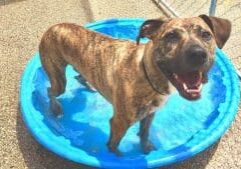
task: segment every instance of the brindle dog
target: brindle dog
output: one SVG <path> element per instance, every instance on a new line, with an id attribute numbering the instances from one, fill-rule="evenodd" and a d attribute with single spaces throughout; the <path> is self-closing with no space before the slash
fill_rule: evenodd
<path id="1" fill-rule="evenodd" d="M 140 29 L 140 33 L 136 43 L 131 41 L 114 39 L 96 32 L 88 30 L 78 25 L 66 23 L 58 24 L 50 28 L 43 36 L 39 48 L 42 64 L 50 80 L 51 86 L 48 90 L 50 101 L 50 110 L 57 115 L 61 115 L 62 111 L 61 107 L 56 97 L 64 93 L 66 85 L 65 69 L 67 64 L 71 64 L 81 75 L 90 84 L 113 105 L 114 110 L 114 114 L 110 122 L 111 130 L 108 144 L 109 150 L 119 155 L 118 146 L 121 139 L 131 125 L 137 121 L 140 121 L 140 134 L 142 150 L 147 153 L 155 148 L 148 139 L 150 125 L 153 119 L 155 110 L 163 104 L 170 93 L 172 84 L 179 91 L 180 95 L 189 100 L 195 100 L 200 98 L 200 94 L 203 84 L 207 82 L 207 73 L 214 61 L 214 54 L 216 45 L 221 49 L 229 37 L 231 30 L 231 25 L 228 20 L 215 17 L 211 17 L 204 15 L 191 18 L 159 19 L 148 20 L 144 22 Z M 145 44 L 139 44 L 139 39 L 145 37 L 151 40 Z"/>

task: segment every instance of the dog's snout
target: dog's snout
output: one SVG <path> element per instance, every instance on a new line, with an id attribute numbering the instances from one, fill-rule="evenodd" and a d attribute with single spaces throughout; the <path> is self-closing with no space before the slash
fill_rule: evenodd
<path id="1" fill-rule="evenodd" d="M 196 47 L 191 47 L 187 52 L 187 58 L 186 58 L 188 63 L 193 66 L 200 66 L 204 64 L 207 60 L 207 55 L 206 51 L 202 48 L 198 46 L 194 46 Z"/>

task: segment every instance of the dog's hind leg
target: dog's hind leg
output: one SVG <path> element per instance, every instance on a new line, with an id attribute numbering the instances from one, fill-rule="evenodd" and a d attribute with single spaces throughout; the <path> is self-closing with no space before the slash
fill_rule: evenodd
<path id="1" fill-rule="evenodd" d="M 62 108 L 60 104 L 56 98 L 65 92 L 66 82 L 65 70 L 65 66 L 63 65 L 57 65 L 53 64 L 48 66 L 50 67 L 45 70 L 49 72 L 46 74 L 48 74 L 51 86 L 52 87 L 48 88 L 48 93 L 50 100 L 50 108 L 51 112 L 55 114 L 58 117 L 62 116 L 63 114 Z"/>
<path id="2" fill-rule="evenodd" d="M 50 88 L 48 88 L 48 94 L 50 101 L 50 110 L 54 115 L 58 117 L 62 116 L 63 113 L 62 108 L 60 104 L 56 98 L 65 92 L 66 83 L 66 79 L 65 70 L 67 64 L 66 63 L 60 56 L 56 56 L 56 54 L 55 53 L 47 52 L 41 52 L 41 50 L 40 49 L 41 59 L 42 65 L 47 74 L 50 81 Z"/>

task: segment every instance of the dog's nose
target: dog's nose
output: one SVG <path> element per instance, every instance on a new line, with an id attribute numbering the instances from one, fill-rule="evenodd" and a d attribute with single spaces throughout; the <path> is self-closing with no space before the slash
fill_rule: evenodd
<path id="1" fill-rule="evenodd" d="M 207 55 L 206 51 L 202 48 L 198 46 L 197 46 L 190 48 L 187 52 L 187 61 L 190 65 L 195 66 L 200 66 L 204 64 L 206 61 L 207 63 Z"/>

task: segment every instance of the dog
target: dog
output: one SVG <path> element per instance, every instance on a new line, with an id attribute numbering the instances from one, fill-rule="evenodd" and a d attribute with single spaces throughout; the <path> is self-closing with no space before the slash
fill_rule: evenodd
<path id="1" fill-rule="evenodd" d="M 62 111 L 61 106 L 56 97 L 64 93 L 66 85 L 65 69 L 68 64 L 72 65 L 80 74 L 79 79 L 83 79 L 96 90 L 113 105 L 114 114 L 110 121 L 110 137 L 107 145 L 110 151 L 121 156 L 118 146 L 127 129 L 135 122 L 140 121 L 140 129 L 139 133 L 141 146 L 144 154 L 156 149 L 148 138 L 149 134 L 149 128 L 154 116 L 156 109 L 164 104 L 171 92 L 173 87 L 178 91 L 181 96 L 189 100 L 198 100 L 201 96 L 202 85 L 207 82 L 207 73 L 214 61 L 214 55 L 216 46 L 222 48 L 230 36 L 231 28 L 231 24 L 229 20 L 205 15 L 201 15 L 197 17 L 188 18 L 154 19 L 146 20 L 141 26 L 137 42 L 126 40 L 115 39 L 108 36 L 87 29 L 76 24 L 64 23 L 58 24 L 53 26 L 45 32 L 41 40 L 39 47 L 40 56 L 42 65 L 48 76 L 51 86 L 48 90 L 48 94 L 50 99 L 50 110 L 57 116 L 62 115 Z M 150 38 L 146 44 L 139 44 L 140 38 Z"/>

